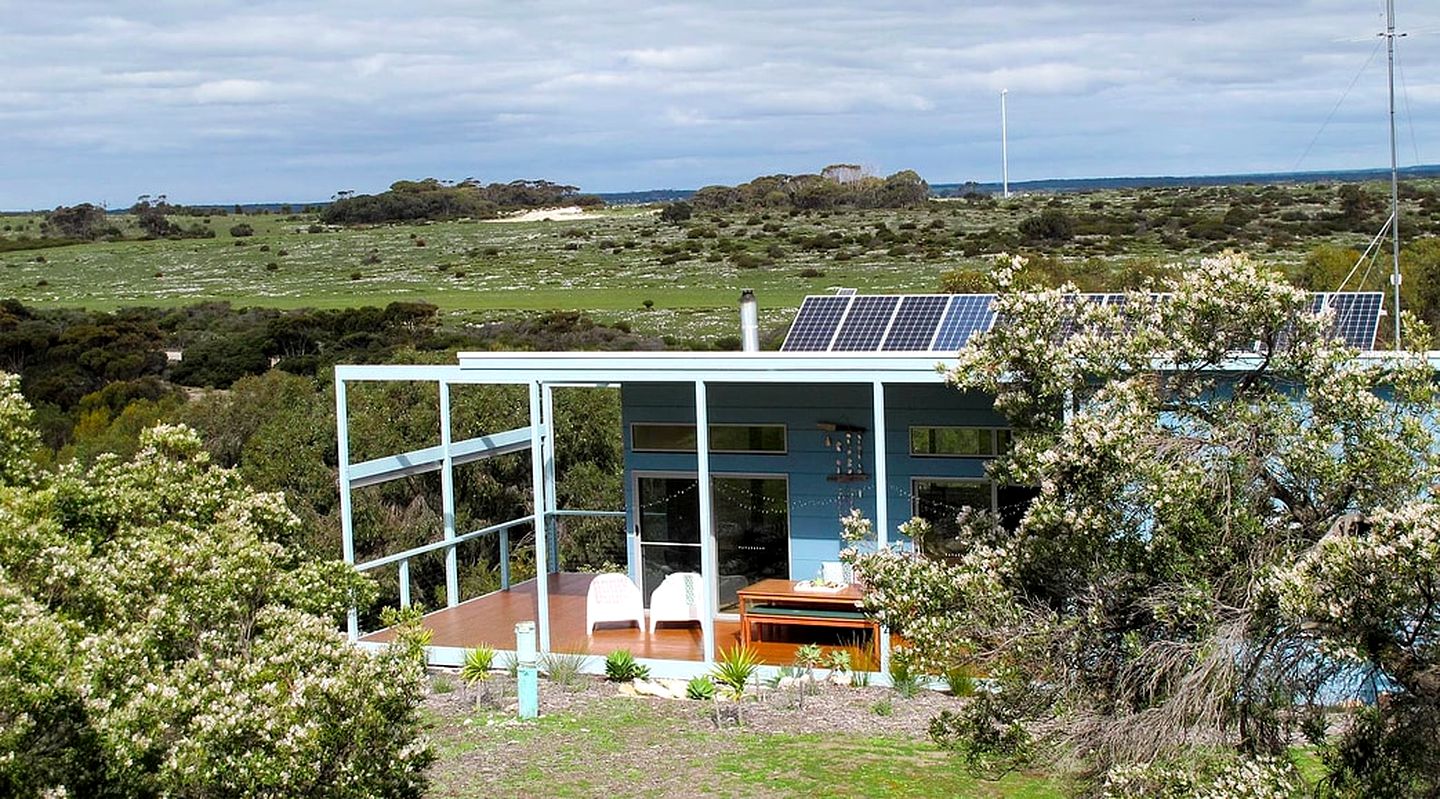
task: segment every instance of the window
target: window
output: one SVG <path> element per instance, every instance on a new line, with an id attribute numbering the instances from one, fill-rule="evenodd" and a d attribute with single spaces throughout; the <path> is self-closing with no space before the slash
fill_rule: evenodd
<path id="1" fill-rule="evenodd" d="M 956 457 L 993 457 L 1009 449 L 1012 435 L 1008 429 L 966 427 L 912 426 L 910 430 L 910 454 L 918 456 Z"/>
<path id="2" fill-rule="evenodd" d="M 784 454 L 787 450 L 786 429 L 785 425 L 744 425 L 714 424 L 709 427 L 711 452 Z M 698 451 L 694 424 L 634 423 L 631 428 L 633 451 L 692 452 Z"/>
<path id="3" fill-rule="evenodd" d="M 994 485 L 990 481 L 971 480 L 915 479 L 912 485 L 913 513 L 932 524 L 933 532 L 925 543 L 925 554 L 934 557 L 954 557 L 964 553 L 964 544 L 960 539 L 956 518 L 961 509 L 967 507 L 984 511 L 993 511 L 995 507 Z"/>
<path id="4" fill-rule="evenodd" d="M 964 542 L 960 539 L 956 518 L 963 507 L 996 512 L 1002 529 L 1013 532 L 1017 529 L 1030 503 L 1038 494 L 1038 489 L 1028 486 L 998 485 L 990 481 L 930 478 L 918 478 L 912 481 L 912 513 L 929 521 L 934 530 L 925 547 L 925 554 L 935 557 L 952 558 L 964 554 Z"/>

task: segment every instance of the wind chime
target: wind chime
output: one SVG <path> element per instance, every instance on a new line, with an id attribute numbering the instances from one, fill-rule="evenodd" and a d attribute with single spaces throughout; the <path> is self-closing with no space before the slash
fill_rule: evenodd
<path id="1" fill-rule="evenodd" d="M 864 484 L 871 478 L 865 471 L 864 446 L 864 428 L 841 423 L 821 422 L 817 426 L 823 432 L 822 447 L 833 462 L 833 469 L 826 479 L 837 484 L 836 496 L 837 516 L 847 515 L 856 505 L 864 492 Z"/>

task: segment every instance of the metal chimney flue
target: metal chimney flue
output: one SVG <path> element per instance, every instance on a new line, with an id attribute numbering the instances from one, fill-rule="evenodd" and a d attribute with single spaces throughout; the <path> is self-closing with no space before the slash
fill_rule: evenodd
<path id="1" fill-rule="evenodd" d="M 740 300 L 740 316 L 742 339 L 742 352 L 759 352 L 758 307 L 753 289 L 742 289 Z"/>

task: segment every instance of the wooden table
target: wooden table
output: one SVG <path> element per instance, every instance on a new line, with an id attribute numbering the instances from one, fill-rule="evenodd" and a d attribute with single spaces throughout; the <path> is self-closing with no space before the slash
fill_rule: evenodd
<path id="1" fill-rule="evenodd" d="M 754 625 L 792 625 L 830 627 L 868 630 L 871 634 L 872 648 L 878 640 L 878 627 L 859 607 L 862 594 L 858 586 L 851 585 L 837 591 L 799 591 L 794 580 L 772 578 L 759 581 L 737 592 L 740 612 L 742 645 L 747 646 L 761 637 L 751 635 Z"/>

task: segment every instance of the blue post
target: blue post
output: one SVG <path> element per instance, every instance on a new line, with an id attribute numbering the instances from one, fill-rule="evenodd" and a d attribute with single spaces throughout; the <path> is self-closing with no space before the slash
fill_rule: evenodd
<path id="1" fill-rule="evenodd" d="M 520 718 L 534 718 L 538 716 L 538 674 L 535 625 L 533 621 L 517 623 L 515 629 L 517 662 L 518 666 L 517 675 L 518 713 Z"/>

